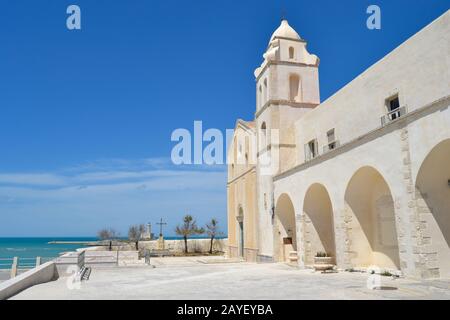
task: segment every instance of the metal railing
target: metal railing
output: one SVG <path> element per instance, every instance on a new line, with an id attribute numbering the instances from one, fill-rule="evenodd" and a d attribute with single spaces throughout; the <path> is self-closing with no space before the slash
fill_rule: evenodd
<path id="1" fill-rule="evenodd" d="M 27 271 L 32 269 L 46 262 L 51 261 L 55 259 L 54 257 L 44 257 L 26 258 L 14 257 L 12 258 L 0 258 L 0 270 L 6 271 L 10 270 L 10 277 L 13 278 L 17 275 L 19 271 Z"/>
<path id="2" fill-rule="evenodd" d="M 407 109 L 406 106 L 404 106 L 391 111 L 381 117 L 381 125 L 384 126 L 388 123 L 393 121 L 403 116 L 407 113 Z"/>
<path id="3" fill-rule="evenodd" d="M 334 140 L 336 141 L 331 142 L 330 141 L 327 145 L 323 146 L 323 154 L 324 154 L 339 147 L 340 145 L 340 144 L 338 140 Z"/>

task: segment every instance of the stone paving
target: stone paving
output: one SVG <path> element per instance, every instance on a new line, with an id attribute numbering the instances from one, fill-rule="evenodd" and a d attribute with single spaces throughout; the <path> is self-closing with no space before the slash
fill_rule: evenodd
<path id="1" fill-rule="evenodd" d="M 382 277 L 382 286 L 387 290 L 372 290 L 367 288 L 368 274 L 343 272 L 326 274 L 316 273 L 308 269 L 302 270 L 283 264 L 224 263 L 226 259 L 190 257 L 186 258 L 152 258 L 153 267 L 146 266 L 126 267 L 109 267 L 92 269 L 90 280 L 83 282 L 80 289 L 68 289 L 67 278 L 62 277 L 56 281 L 32 287 L 12 298 L 15 299 L 153 299 L 172 299 L 176 300 L 187 299 L 265 299 L 269 300 L 286 299 L 450 299 L 450 280 L 418 281 L 400 278 Z"/>

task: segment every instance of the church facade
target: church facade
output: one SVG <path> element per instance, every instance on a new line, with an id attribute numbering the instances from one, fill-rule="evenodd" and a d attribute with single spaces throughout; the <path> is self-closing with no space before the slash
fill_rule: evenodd
<path id="1" fill-rule="evenodd" d="M 338 269 L 363 269 L 375 266 L 390 272 L 418 278 L 450 278 L 450 10 L 395 49 L 325 101 L 320 102 L 319 81 L 319 58 L 308 52 L 305 40 L 284 20 L 271 37 L 261 66 L 255 70 L 257 100 L 255 116 L 251 121 L 238 120 L 228 155 L 227 203 L 228 207 L 228 255 L 256 262 L 290 262 L 302 267 L 311 267 L 317 254 L 325 253 L 333 258 Z"/>

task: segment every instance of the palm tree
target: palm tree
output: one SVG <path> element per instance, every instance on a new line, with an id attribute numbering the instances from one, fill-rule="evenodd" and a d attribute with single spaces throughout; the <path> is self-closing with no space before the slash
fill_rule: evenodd
<path id="1" fill-rule="evenodd" d="M 219 230 L 218 221 L 217 219 L 213 218 L 210 222 L 206 224 L 206 232 L 210 238 L 210 248 L 209 253 L 212 254 L 213 252 L 213 242 L 216 237 L 222 234 Z"/>
<path id="2" fill-rule="evenodd" d="M 185 253 L 188 253 L 188 245 L 187 240 L 189 236 L 197 234 L 202 234 L 205 232 L 203 228 L 198 228 L 197 225 L 196 220 L 190 215 L 186 215 L 183 219 L 183 223 L 182 225 L 178 225 L 175 230 L 176 234 L 182 236 L 184 240 L 185 246 Z"/>
<path id="3" fill-rule="evenodd" d="M 139 224 L 141 225 L 136 225 L 130 226 L 128 233 L 129 240 L 135 242 L 135 247 L 138 252 L 139 249 L 139 240 L 140 240 L 142 235 L 145 231 L 145 227 L 144 224 Z"/>

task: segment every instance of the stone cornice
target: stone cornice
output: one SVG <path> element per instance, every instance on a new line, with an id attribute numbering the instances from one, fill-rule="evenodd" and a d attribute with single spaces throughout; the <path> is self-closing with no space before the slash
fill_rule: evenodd
<path id="1" fill-rule="evenodd" d="M 318 64 L 310 64 L 298 62 L 289 61 L 269 60 L 264 66 L 260 71 L 258 75 L 255 80 L 257 82 L 258 82 L 265 70 L 272 65 L 280 65 L 293 66 L 312 67 L 318 67 Z"/>
<path id="2" fill-rule="evenodd" d="M 227 186 L 233 183 L 249 173 L 251 173 L 253 171 L 257 172 L 256 171 L 256 167 L 254 164 L 253 166 L 238 176 L 227 182 Z"/>
<path id="3" fill-rule="evenodd" d="M 289 100 L 277 99 L 269 99 L 255 114 L 255 119 L 259 117 L 264 111 L 266 109 L 271 105 L 287 105 L 294 108 L 314 108 L 320 104 L 310 103 L 302 103 L 294 102 Z"/>
<path id="4" fill-rule="evenodd" d="M 389 133 L 414 121 L 431 111 L 432 113 L 432 109 L 441 107 L 441 104 L 445 105 L 446 103 L 450 103 L 450 94 L 444 97 L 406 114 L 403 116 L 383 126 L 381 126 L 353 139 L 326 153 L 318 155 L 318 156 L 311 160 L 297 165 L 273 177 L 273 181 L 281 180 L 295 173 L 316 165 L 324 161 L 325 161 L 367 142 L 373 139 Z"/>
<path id="5" fill-rule="evenodd" d="M 264 153 L 272 149 L 272 147 L 285 148 L 294 148 L 297 146 L 294 144 L 280 143 L 282 144 L 270 144 L 268 145 L 264 148 L 258 152 L 257 153 L 257 157 L 258 157 Z"/>
<path id="6" fill-rule="evenodd" d="M 255 130 L 255 128 L 248 125 L 247 122 L 241 119 L 238 119 L 236 122 L 235 128 L 236 130 L 239 125 L 240 125 L 246 129 L 251 131 L 254 132 Z"/>

